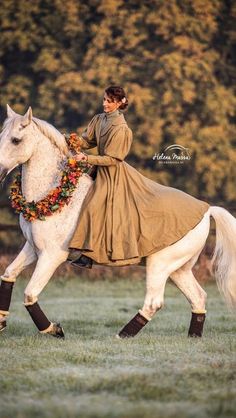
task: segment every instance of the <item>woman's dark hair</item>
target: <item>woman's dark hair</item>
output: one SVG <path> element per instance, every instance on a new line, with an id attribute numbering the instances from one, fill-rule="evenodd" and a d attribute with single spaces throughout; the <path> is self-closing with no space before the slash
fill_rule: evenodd
<path id="1" fill-rule="evenodd" d="M 122 103 L 119 107 L 119 109 L 123 110 L 127 108 L 128 106 L 128 100 L 126 96 L 125 92 L 123 88 L 119 86 L 112 85 L 105 89 L 105 92 L 112 101 L 122 101 Z"/>

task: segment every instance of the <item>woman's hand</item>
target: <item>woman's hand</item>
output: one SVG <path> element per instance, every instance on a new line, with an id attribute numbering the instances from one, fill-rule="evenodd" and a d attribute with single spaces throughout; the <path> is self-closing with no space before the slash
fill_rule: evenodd
<path id="1" fill-rule="evenodd" d="M 87 161 L 88 159 L 88 158 L 87 154 L 86 154 L 82 152 L 81 152 L 75 155 L 76 162 L 77 161 Z"/>

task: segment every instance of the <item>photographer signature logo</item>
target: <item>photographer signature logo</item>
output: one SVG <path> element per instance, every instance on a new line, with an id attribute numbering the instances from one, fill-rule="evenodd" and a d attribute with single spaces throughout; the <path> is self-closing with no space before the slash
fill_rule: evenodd
<path id="1" fill-rule="evenodd" d="M 165 148 L 163 152 L 154 154 L 153 159 L 158 161 L 158 163 L 167 164 L 182 164 L 191 160 L 191 156 L 189 152 L 189 149 L 183 146 L 175 144 L 174 144 Z"/>

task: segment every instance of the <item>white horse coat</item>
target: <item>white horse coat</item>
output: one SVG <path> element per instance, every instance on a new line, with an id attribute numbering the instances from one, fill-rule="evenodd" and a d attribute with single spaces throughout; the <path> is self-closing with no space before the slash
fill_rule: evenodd
<path id="1" fill-rule="evenodd" d="M 213 258 L 217 283 L 220 290 L 229 306 L 236 305 L 236 219 L 223 208 L 215 207 L 210 207 L 199 224 L 176 243 L 146 258 L 146 295 L 143 306 L 140 311 L 147 319 L 151 319 L 155 312 L 163 306 L 165 284 L 169 276 L 175 282 L 191 304 L 192 312 L 205 313 L 206 293 L 200 286 L 193 275 L 192 268 L 196 262 L 204 246 L 209 233 L 210 215 L 214 217 L 217 227 L 216 246 Z M 22 191 L 27 201 L 36 201 L 41 199 L 57 186 L 61 175 L 61 171 L 68 156 L 69 152 L 64 136 L 48 123 L 32 117 L 31 107 L 24 116 L 17 115 L 8 105 L 8 117 L 5 122 L 0 137 L 0 181 L 17 166 L 22 164 Z M 88 175 L 83 174 L 79 181 L 70 203 L 63 208 L 61 212 L 49 217 L 44 221 L 38 220 L 29 223 L 20 214 L 20 225 L 26 240 L 25 246 L 16 258 L 7 268 L 2 277 L 6 281 L 14 282 L 21 271 L 36 260 L 36 266 L 32 276 L 25 290 L 25 303 L 37 301 L 39 295 L 59 265 L 67 259 L 68 253 L 68 246 L 76 227 L 81 206 L 84 199 L 93 181 Z"/>

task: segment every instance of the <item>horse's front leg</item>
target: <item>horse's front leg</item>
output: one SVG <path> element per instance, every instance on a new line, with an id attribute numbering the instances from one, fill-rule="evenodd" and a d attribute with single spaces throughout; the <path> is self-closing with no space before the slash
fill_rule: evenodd
<path id="1" fill-rule="evenodd" d="M 59 324 L 55 324 L 50 321 L 43 312 L 40 307 L 38 303 L 38 297 L 41 292 L 44 288 L 52 276 L 58 266 L 67 259 L 68 253 L 67 251 L 58 250 L 58 252 L 51 253 L 44 251 L 39 255 L 35 270 L 25 290 L 24 302 L 25 306 L 36 326 L 41 333 L 45 333 L 50 334 L 59 338 L 64 338 L 63 330 Z"/>
<path id="2" fill-rule="evenodd" d="M 6 318 L 9 313 L 10 306 L 13 287 L 17 277 L 24 269 L 35 261 L 37 257 L 33 247 L 27 241 L 21 251 L 11 264 L 7 268 L 4 273 L 1 277 L 0 296 L 0 332 L 6 327 Z"/>

